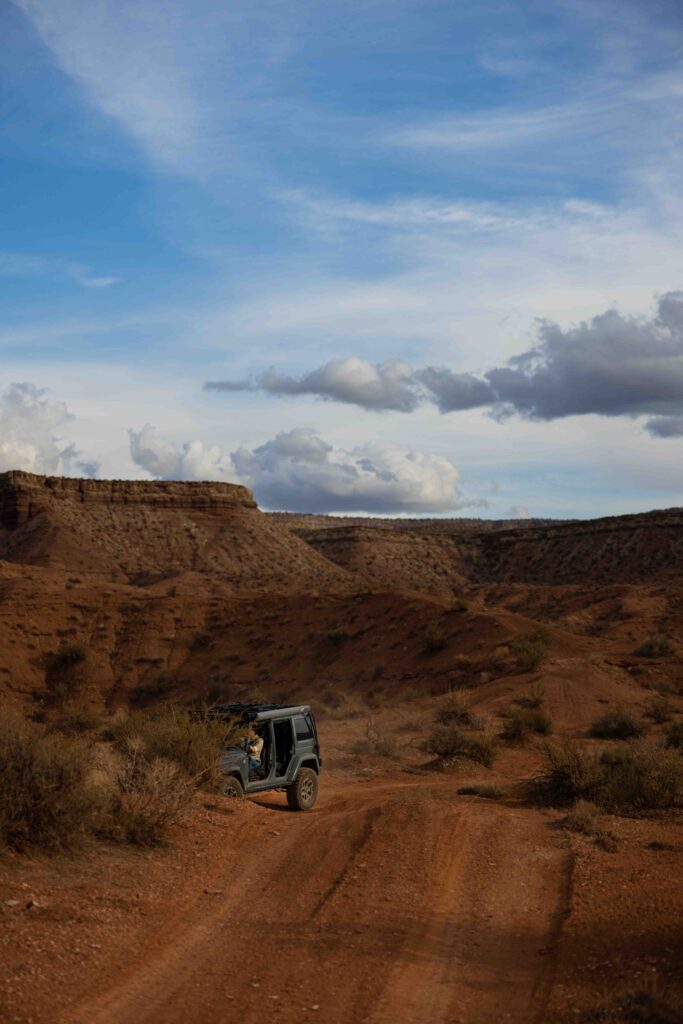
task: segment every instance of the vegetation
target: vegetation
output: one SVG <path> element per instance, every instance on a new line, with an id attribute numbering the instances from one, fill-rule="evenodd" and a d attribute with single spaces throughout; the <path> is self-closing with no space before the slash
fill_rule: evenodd
<path id="1" fill-rule="evenodd" d="M 550 734 L 552 727 L 551 719 L 548 714 L 539 708 L 519 708 L 508 711 L 501 735 L 506 742 L 523 742 L 534 733 L 545 736 Z"/>
<path id="2" fill-rule="evenodd" d="M 517 638 L 511 643 L 510 647 L 515 659 L 518 670 L 522 672 L 528 672 L 536 670 L 545 658 L 549 647 L 550 639 L 545 630 L 536 630 Z"/>
<path id="3" fill-rule="evenodd" d="M 567 743 L 547 746 L 547 766 L 545 772 L 533 782 L 536 794 L 542 802 L 557 806 L 573 805 L 580 800 L 590 801 L 605 809 L 617 812 L 638 812 L 646 810 L 671 808 L 679 804 L 683 798 L 683 760 L 677 752 L 658 747 L 625 745 L 615 750 L 606 751 L 601 754 Z"/>
<path id="4" fill-rule="evenodd" d="M 610 994 L 603 1002 L 581 1018 L 586 1024 L 679 1024 L 683 1017 L 683 1005 L 680 998 L 666 991 L 656 977 L 649 981 L 647 979 L 635 988 L 615 994 Z"/>
<path id="5" fill-rule="evenodd" d="M 665 732 L 665 747 L 683 750 L 683 719 L 678 719 L 669 725 Z"/>
<path id="6" fill-rule="evenodd" d="M 437 723 L 425 743 L 426 751 L 444 759 L 467 759 L 491 768 L 496 755 L 495 745 L 492 738 L 483 733 L 464 731 L 457 723 L 443 724 Z"/>
<path id="7" fill-rule="evenodd" d="M 656 658 L 667 656 L 673 654 L 675 650 L 674 646 L 670 638 L 665 634 L 659 633 L 646 638 L 635 651 L 636 655 L 641 657 Z"/>
<path id="8" fill-rule="evenodd" d="M 0 846 L 19 851 L 38 849 L 51 852 L 73 848 L 90 835 L 146 845 L 162 841 L 170 824 L 179 820 L 188 808 L 195 785 L 216 780 L 218 754 L 240 734 L 235 724 L 201 718 L 181 708 L 163 707 L 151 714 L 136 712 L 115 727 L 113 745 L 96 745 L 74 734 L 90 724 L 81 708 L 68 709 L 53 727 L 7 714 L 0 722 Z"/>
<path id="9" fill-rule="evenodd" d="M 487 783 L 473 783 L 459 787 L 457 790 L 457 795 L 474 796 L 479 796 L 486 799 L 497 800 L 501 799 L 503 794 L 499 787 L 493 784 Z"/>
<path id="10" fill-rule="evenodd" d="M 426 627 L 423 635 L 422 646 L 423 653 L 429 655 L 437 653 L 444 649 L 447 644 L 447 639 L 440 624 L 431 621 Z"/>
<path id="11" fill-rule="evenodd" d="M 644 725 L 628 712 L 622 709 L 614 709 L 607 712 L 594 722 L 589 733 L 591 737 L 603 739 L 631 739 L 642 735 L 645 730 Z"/>
<path id="12" fill-rule="evenodd" d="M 670 700 L 663 696 L 659 696 L 652 699 L 649 704 L 646 713 L 656 724 L 662 724 L 671 720 L 672 714 L 674 709 Z"/>
<path id="13" fill-rule="evenodd" d="M 115 747 L 124 753 L 134 750 L 141 750 L 149 761 L 162 758 L 175 764 L 199 785 L 212 785 L 220 780 L 218 758 L 226 748 L 236 743 L 243 733 L 242 728 L 235 722 L 218 718 L 214 719 L 171 704 L 166 704 L 148 712 L 134 711 L 118 725 L 114 732 Z"/>
<path id="14" fill-rule="evenodd" d="M 520 706 L 530 709 L 538 709 L 543 705 L 545 696 L 542 684 L 536 682 L 531 684 L 528 693 L 519 698 L 517 702 Z"/>
<path id="15" fill-rule="evenodd" d="M 470 708 L 470 699 L 462 689 L 456 689 L 451 691 L 445 696 L 437 710 L 436 717 L 437 722 L 446 725 L 454 722 L 460 725 L 472 725 L 472 716 Z"/>

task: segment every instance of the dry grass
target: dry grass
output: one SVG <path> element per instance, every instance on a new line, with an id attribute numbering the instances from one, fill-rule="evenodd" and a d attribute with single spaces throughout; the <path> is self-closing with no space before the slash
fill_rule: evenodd
<path id="1" fill-rule="evenodd" d="M 457 689 L 449 692 L 441 701 L 436 712 L 436 722 L 446 725 L 454 722 L 460 725 L 471 725 L 472 721 L 471 706 L 471 699 L 463 689 Z"/>
<path id="2" fill-rule="evenodd" d="M 109 775 L 111 803 L 108 820 L 102 831 L 111 838 L 141 846 L 157 845 L 165 839 L 170 826 L 182 820 L 192 804 L 194 788 L 193 780 L 176 764 L 161 758 L 146 759 L 140 751 L 131 750 L 127 757 L 121 757 Z"/>
<path id="3" fill-rule="evenodd" d="M 526 741 L 532 734 L 536 734 L 545 736 L 549 735 L 552 729 L 552 724 L 549 715 L 540 709 L 525 708 L 509 710 L 500 736 L 507 742 L 520 743 Z"/>
<path id="4" fill-rule="evenodd" d="M 550 642 L 550 638 L 545 630 L 536 630 L 515 639 L 510 646 L 512 652 L 515 658 L 517 669 L 522 672 L 530 672 L 538 668 L 546 656 Z"/>
<path id="5" fill-rule="evenodd" d="M 433 754 L 442 759 L 449 759 L 453 760 L 464 759 L 489 767 L 493 764 L 496 754 L 496 747 L 493 739 L 484 733 L 463 730 L 458 724 L 452 723 L 446 725 L 437 723 L 425 743 L 424 748 L 427 752 Z"/>
<path id="6" fill-rule="evenodd" d="M 629 739 L 641 736 L 645 730 L 644 725 L 628 712 L 622 709 L 614 709 L 607 712 L 594 722 L 590 729 L 589 735 L 594 738 L 607 739 Z"/>
<path id="7" fill-rule="evenodd" d="M 657 724 L 663 724 L 671 720 L 674 710 L 674 706 L 671 701 L 662 695 L 651 699 L 645 714 Z"/>

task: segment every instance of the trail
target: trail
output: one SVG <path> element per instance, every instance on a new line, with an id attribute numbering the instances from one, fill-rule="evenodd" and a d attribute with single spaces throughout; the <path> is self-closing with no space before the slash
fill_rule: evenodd
<path id="1" fill-rule="evenodd" d="M 206 1024 L 321 1021 L 327 1024 L 451 1024 L 482 1024 L 493 1021 L 540 1022 L 552 979 L 553 950 L 567 905 L 570 880 L 570 859 L 540 811 L 453 797 L 454 782 L 405 777 L 392 781 L 323 785 L 320 803 L 311 814 L 287 813 L 275 794 L 266 804 L 270 821 L 255 837 L 248 823 L 237 832 L 226 853 L 219 894 L 208 910 L 206 899 L 187 917 L 171 913 L 162 934 L 151 935 L 144 955 L 108 989 L 62 1015 L 59 1024 Z"/>

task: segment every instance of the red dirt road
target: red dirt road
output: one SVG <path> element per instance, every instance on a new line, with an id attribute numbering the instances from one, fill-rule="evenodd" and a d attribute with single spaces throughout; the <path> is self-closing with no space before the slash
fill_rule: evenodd
<path id="1" fill-rule="evenodd" d="M 332 1024 L 387 1024 L 417 1022 L 480 1024 L 493 1021 L 541 1022 L 553 972 L 553 949 L 568 903 L 571 861 L 548 817 L 532 809 L 454 798 L 455 781 L 404 775 L 401 780 L 331 784 L 327 778 L 317 810 L 306 815 L 277 812 L 283 798 L 273 796 L 267 814 L 242 816 L 231 833 L 219 876 L 214 874 L 215 901 L 199 900 L 193 910 L 170 917 L 161 933 L 151 934 L 135 962 L 102 993 L 59 1015 L 60 1024 L 206 1024 L 238 1020 L 246 1024 L 316 1020 Z"/>

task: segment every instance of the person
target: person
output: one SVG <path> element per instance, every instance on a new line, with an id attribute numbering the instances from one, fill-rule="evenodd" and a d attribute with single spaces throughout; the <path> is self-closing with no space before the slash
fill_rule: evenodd
<path id="1" fill-rule="evenodd" d="M 264 744 L 264 740 L 262 736 L 251 727 L 249 734 L 247 747 L 248 757 L 248 762 L 250 771 L 257 771 L 261 768 L 262 760 L 261 762 Z"/>

